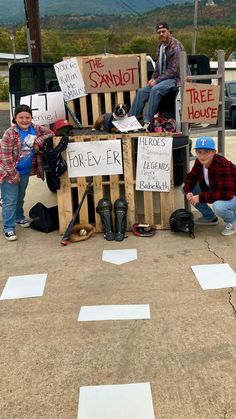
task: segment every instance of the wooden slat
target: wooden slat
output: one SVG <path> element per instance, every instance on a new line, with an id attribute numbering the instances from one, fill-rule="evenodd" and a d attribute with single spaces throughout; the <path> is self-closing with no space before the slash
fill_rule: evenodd
<path id="1" fill-rule="evenodd" d="M 98 94 L 93 94 L 95 93 L 91 94 L 92 107 L 93 123 L 93 125 L 100 114 L 99 108 L 100 109 L 99 105 L 100 103 Z"/>
<path id="2" fill-rule="evenodd" d="M 173 160 L 172 158 L 171 167 L 171 171 L 170 188 L 170 192 L 161 192 L 160 195 L 160 202 L 161 222 L 161 228 L 164 229 L 169 229 L 169 218 L 170 214 L 174 211 L 174 191 L 173 170 Z"/>
<path id="3" fill-rule="evenodd" d="M 123 136 L 123 142 L 122 140 L 123 148 L 124 177 L 125 185 L 125 198 L 128 203 L 127 222 L 127 226 L 129 229 L 136 220 L 135 219 L 135 198 L 134 189 L 133 168 L 132 147 L 132 143 L 131 139 L 128 134 L 127 136 Z"/>
<path id="4" fill-rule="evenodd" d="M 70 108 L 73 113 L 75 113 L 75 105 L 73 100 L 69 100 L 67 104 L 69 108 Z M 71 124 L 72 124 L 74 128 L 78 128 L 77 127 L 72 117 L 68 111 L 68 119 Z"/>
<path id="5" fill-rule="evenodd" d="M 80 203 L 83 195 L 85 191 L 87 185 L 86 178 L 84 177 L 78 177 L 77 180 L 77 188 L 78 200 L 78 204 Z M 87 199 L 85 199 L 81 208 L 79 217 L 80 223 L 87 223 L 89 222 L 88 203 Z M 78 137 L 76 137 L 76 142 L 82 142 L 84 141 L 84 137 L 82 136 Z"/>
<path id="6" fill-rule="evenodd" d="M 115 200 L 119 198 L 120 196 L 119 179 L 119 175 L 112 175 L 109 177 L 110 181 L 110 198 L 112 203 L 114 204 Z M 108 140 L 112 140 L 116 139 L 116 136 L 112 135 L 108 135 L 107 138 Z"/>
<path id="7" fill-rule="evenodd" d="M 150 224 L 154 224 L 154 212 L 153 197 L 153 193 L 151 192 L 144 192 L 144 216 L 145 222 Z"/>
<path id="8" fill-rule="evenodd" d="M 146 58 L 146 54 L 140 54 L 140 63 L 141 79 L 141 87 L 144 87 L 147 83 L 147 69 Z"/>
<path id="9" fill-rule="evenodd" d="M 84 96 L 79 99 L 80 104 L 81 118 L 81 122 L 83 127 L 86 128 L 88 127 L 88 115 L 87 106 L 86 97 Z"/>
<path id="10" fill-rule="evenodd" d="M 86 180 L 86 178 L 82 177 L 81 178 L 77 178 L 77 187 L 78 199 L 78 203 L 80 203 L 83 195 L 85 191 L 87 185 Z M 89 221 L 88 203 L 87 199 L 85 199 L 81 208 L 79 217 L 80 223 L 88 223 Z"/>
<path id="11" fill-rule="evenodd" d="M 135 97 L 136 93 L 136 91 L 130 91 L 130 103 L 132 104 L 133 101 Z"/>
<path id="12" fill-rule="evenodd" d="M 124 92 L 117 92 L 117 104 L 123 104 L 124 102 Z"/>
<path id="13" fill-rule="evenodd" d="M 102 176 L 94 176 L 93 179 L 93 183 L 94 199 L 94 203 L 96 209 L 98 203 L 100 199 L 104 198 L 103 193 Z M 102 227 L 101 218 L 99 214 L 95 211 L 95 227 L 97 232 L 101 232 L 102 231 Z"/>
<path id="14" fill-rule="evenodd" d="M 105 102 L 105 112 L 109 113 L 112 112 L 111 94 L 112 93 L 106 93 L 104 94 Z"/>

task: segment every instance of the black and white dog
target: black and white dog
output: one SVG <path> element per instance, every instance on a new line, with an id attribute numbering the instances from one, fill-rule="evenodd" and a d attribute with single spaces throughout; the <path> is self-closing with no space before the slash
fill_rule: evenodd
<path id="1" fill-rule="evenodd" d="M 109 132 L 110 133 L 114 127 L 115 130 L 114 124 L 113 126 L 112 121 L 122 120 L 128 116 L 128 106 L 124 104 L 120 104 L 118 105 L 117 105 L 112 113 L 106 113 L 99 116 L 95 122 L 93 130 L 99 130 L 103 131 L 104 130 Z"/>

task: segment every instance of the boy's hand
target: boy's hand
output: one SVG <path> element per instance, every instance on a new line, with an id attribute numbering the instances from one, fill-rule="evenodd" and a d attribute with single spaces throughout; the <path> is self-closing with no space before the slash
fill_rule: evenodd
<path id="1" fill-rule="evenodd" d="M 35 152 L 39 152 L 39 147 L 35 142 L 34 144 L 34 150 Z"/>
<path id="2" fill-rule="evenodd" d="M 194 207 L 198 202 L 199 204 L 199 195 L 193 195 L 193 193 L 189 192 L 191 193 L 186 194 L 186 198 Z"/>
<path id="3" fill-rule="evenodd" d="M 193 193 L 189 192 L 191 193 L 187 193 L 186 195 L 186 199 L 189 201 L 191 201 L 192 197 L 193 197 Z"/>
<path id="4" fill-rule="evenodd" d="M 195 206 L 198 202 L 199 204 L 199 195 L 196 195 L 192 197 L 190 201 L 193 206 Z"/>
<path id="5" fill-rule="evenodd" d="M 14 184 L 18 184 L 20 181 L 20 176 L 18 172 L 14 179 L 12 183 Z"/>

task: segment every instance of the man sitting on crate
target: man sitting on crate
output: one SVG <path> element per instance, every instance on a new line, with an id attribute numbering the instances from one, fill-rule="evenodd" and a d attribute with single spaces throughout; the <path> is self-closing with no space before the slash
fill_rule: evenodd
<path id="1" fill-rule="evenodd" d="M 147 108 L 144 115 L 144 128 L 148 130 L 148 126 L 155 114 L 157 113 L 161 98 L 171 91 L 176 89 L 180 81 L 180 52 L 185 50 L 182 44 L 172 36 L 167 23 L 163 22 L 156 25 L 156 30 L 159 40 L 157 52 L 157 59 L 155 69 L 151 79 L 148 82 L 147 86 L 139 89 L 132 105 L 129 114 L 130 116 L 134 115 L 139 118 L 142 114 L 145 103 L 148 102 Z"/>

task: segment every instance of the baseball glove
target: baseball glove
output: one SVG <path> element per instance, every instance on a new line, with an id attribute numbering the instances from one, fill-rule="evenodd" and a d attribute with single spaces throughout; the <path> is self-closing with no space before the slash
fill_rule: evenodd
<path id="1" fill-rule="evenodd" d="M 131 226 L 131 231 L 132 231 L 134 235 L 141 237 L 150 237 L 154 235 L 156 231 L 155 226 L 150 224 L 133 224 L 132 228 Z"/>
<path id="2" fill-rule="evenodd" d="M 74 225 L 72 232 L 70 235 L 69 240 L 72 242 L 78 242 L 86 240 L 90 238 L 95 231 L 94 227 L 90 224 L 81 224 L 79 223 Z"/>

